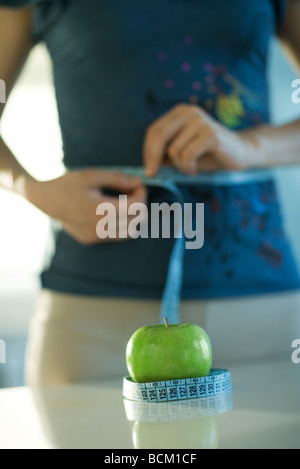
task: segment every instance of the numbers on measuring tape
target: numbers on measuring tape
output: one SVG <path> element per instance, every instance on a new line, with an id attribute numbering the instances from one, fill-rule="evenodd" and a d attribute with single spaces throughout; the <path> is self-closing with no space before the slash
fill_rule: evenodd
<path id="1" fill-rule="evenodd" d="M 172 399 L 176 400 L 177 398 L 177 387 L 169 387 L 167 388 L 169 400 L 173 400 Z"/>
<path id="2" fill-rule="evenodd" d="M 152 401 L 157 400 L 156 395 L 156 391 L 154 390 L 149 390 L 149 397 L 150 401 Z"/>
<path id="3" fill-rule="evenodd" d="M 160 388 L 158 391 L 159 395 L 159 399 L 162 400 L 166 400 L 167 398 L 167 392 L 166 388 Z"/>
<path id="4" fill-rule="evenodd" d="M 209 383 L 208 386 L 208 394 L 211 395 L 214 393 L 214 387 L 213 383 Z"/>
<path id="5" fill-rule="evenodd" d="M 191 385 L 193 386 L 189 386 L 188 389 L 189 396 L 192 398 L 195 397 L 197 397 L 197 389 L 195 385 Z"/>
<path id="6" fill-rule="evenodd" d="M 231 392 L 226 393 L 199 399 L 196 398 L 192 399 L 180 400 L 170 403 L 166 401 L 165 402 L 157 403 L 136 401 L 124 399 L 124 404 L 127 417 L 129 421 L 135 421 L 156 422 L 182 420 L 199 418 L 201 416 L 206 416 L 224 412 L 231 410 L 233 405 Z"/>
<path id="7" fill-rule="evenodd" d="M 158 402 L 184 400 L 221 395 L 231 390 L 231 378 L 230 373 L 226 370 L 212 370 L 210 374 L 206 377 L 156 382 L 146 383 L 136 383 L 128 378 L 124 378 L 123 383 L 123 395 L 126 399 L 145 402 Z"/>

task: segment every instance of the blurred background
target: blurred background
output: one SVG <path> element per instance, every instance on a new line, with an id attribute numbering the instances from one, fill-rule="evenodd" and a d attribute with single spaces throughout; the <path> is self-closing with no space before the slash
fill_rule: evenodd
<path id="1" fill-rule="evenodd" d="M 6 342 L 6 364 L 0 364 L 0 388 L 23 385 L 24 358 L 29 322 L 34 311 L 35 299 L 39 286 L 39 273 L 42 267 L 48 244 L 49 220 L 45 215 L 17 196 L 0 189 L 0 338 Z M 31 174 L 41 180 L 51 179 L 63 173 L 61 141 L 52 78 L 51 64 L 46 49 L 39 44 L 32 52 L 7 104 L 1 127 L 3 137 L 19 160 Z M 269 76 L 271 91 L 271 107 L 273 124 L 281 124 L 300 117 L 300 105 L 292 104 L 292 81 L 297 77 L 295 72 L 287 62 L 277 42 L 273 41 L 270 51 Z M 297 201 L 300 197 L 300 167 L 276 170 L 276 174 L 288 230 L 297 260 L 300 267 L 300 212 Z"/>

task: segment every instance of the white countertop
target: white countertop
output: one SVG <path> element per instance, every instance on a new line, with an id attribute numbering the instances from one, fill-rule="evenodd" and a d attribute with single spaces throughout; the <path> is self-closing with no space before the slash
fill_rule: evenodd
<path id="1" fill-rule="evenodd" d="M 0 390 L 0 449 L 78 448 L 127 449 L 141 448 L 166 449 L 232 448 L 236 449 L 257 448 L 300 448 L 300 365 L 295 365 L 289 357 L 285 359 L 229 366 L 232 375 L 233 391 L 233 408 L 225 412 L 215 414 L 211 411 L 205 417 L 197 408 L 201 400 L 193 400 L 193 408 L 190 403 L 175 402 L 169 403 L 145 404 L 138 409 L 143 421 L 136 422 L 132 421 L 132 408 L 125 407 L 122 395 L 122 378 L 112 382 L 101 382 L 50 388 L 33 392 L 30 388 L 13 388 Z M 170 421 L 168 414 L 175 416 L 175 421 Z"/>

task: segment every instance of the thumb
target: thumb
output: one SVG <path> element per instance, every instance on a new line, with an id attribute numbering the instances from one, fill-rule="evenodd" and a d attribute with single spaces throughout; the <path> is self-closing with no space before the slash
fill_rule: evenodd
<path id="1" fill-rule="evenodd" d="M 129 192 L 141 186 L 143 184 L 139 178 L 128 176 L 119 172 L 108 171 L 93 169 L 89 169 L 84 171 L 84 178 L 85 184 L 91 187 L 98 187 L 118 190 L 126 192 Z"/>

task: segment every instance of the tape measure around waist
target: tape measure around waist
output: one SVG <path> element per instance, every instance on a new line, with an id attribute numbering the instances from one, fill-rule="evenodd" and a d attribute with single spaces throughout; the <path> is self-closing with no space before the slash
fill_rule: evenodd
<path id="1" fill-rule="evenodd" d="M 274 177 L 274 173 L 272 169 L 255 169 L 240 171 L 227 171 L 205 172 L 201 172 L 194 176 L 185 174 L 172 167 L 162 167 L 156 176 L 152 178 L 146 177 L 144 168 L 139 166 L 101 166 L 96 168 L 105 171 L 121 172 L 129 176 L 137 177 L 143 181 L 146 185 L 162 185 L 169 182 L 178 185 L 187 186 L 194 185 L 235 185 L 266 182 L 272 180 Z"/>
<path id="2" fill-rule="evenodd" d="M 224 171 L 209 173 L 200 173 L 195 176 L 186 175 L 171 167 L 163 167 L 154 178 L 149 178 L 145 176 L 145 171 L 143 167 L 125 166 L 105 166 L 96 168 L 105 171 L 109 171 L 120 172 L 129 176 L 140 178 L 145 185 L 149 186 L 162 188 L 171 192 L 182 206 L 184 211 L 184 199 L 180 189 L 178 186 L 183 185 L 187 186 L 194 185 L 231 185 L 264 182 L 272 180 L 273 174 L 271 170 L 267 169 L 261 169 L 245 171 Z M 176 235 L 174 245 L 169 262 L 168 272 L 162 299 L 160 322 L 163 323 L 166 317 L 170 324 L 176 324 L 181 322 L 180 315 L 180 307 L 183 277 L 183 270 L 185 247 L 185 237 L 183 232 Z"/>
<path id="3" fill-rule="evenodd" d="M 184 379 L 145 383 L 134 383 L 130 377 L 123 378 L 123 397 L 128 400 L 144 402 L 166 402 L 199 398 L 205 398 L 224 394 L 232 391 L 231 376 L 229 370 L 219 369 L 212 369 L 208 376 L 204 377 Z"/>
<path id="4" fill-rule="evenodd" d="M 151 187 L 157 187 L 171 192 L 184 209 L 184 199 L 179 186 L 220 185 L 232 185 L 256 183 L 260 183 L 273 180 L 274 176 L 274 172 L 270 169 L 257 169 L 242 171 L 224 171 L 199 173 L 195 176 L 186 175 L 174 168 L 170 167 L 162 167 L 158 174 L 153 178 L 146 177 L 144 168 L 139 166 L 97 166 L 96 169 L 104 171 L 119 172 L 129 176 L 136 177 L 142 180 L 145 185 Z M 160 318 L 162 324 L 167 317 L 169 324 L 177 324 L 181 322 L 180 313 L 180 307 L 183 277 L 183 270 L 185 247 L 185 236 L 183 231 L 181 234 L 177 233 L 169 262 L 168 272 L 163 293 Z M 86 169 L 81 167 L 71 169 Z"/>

